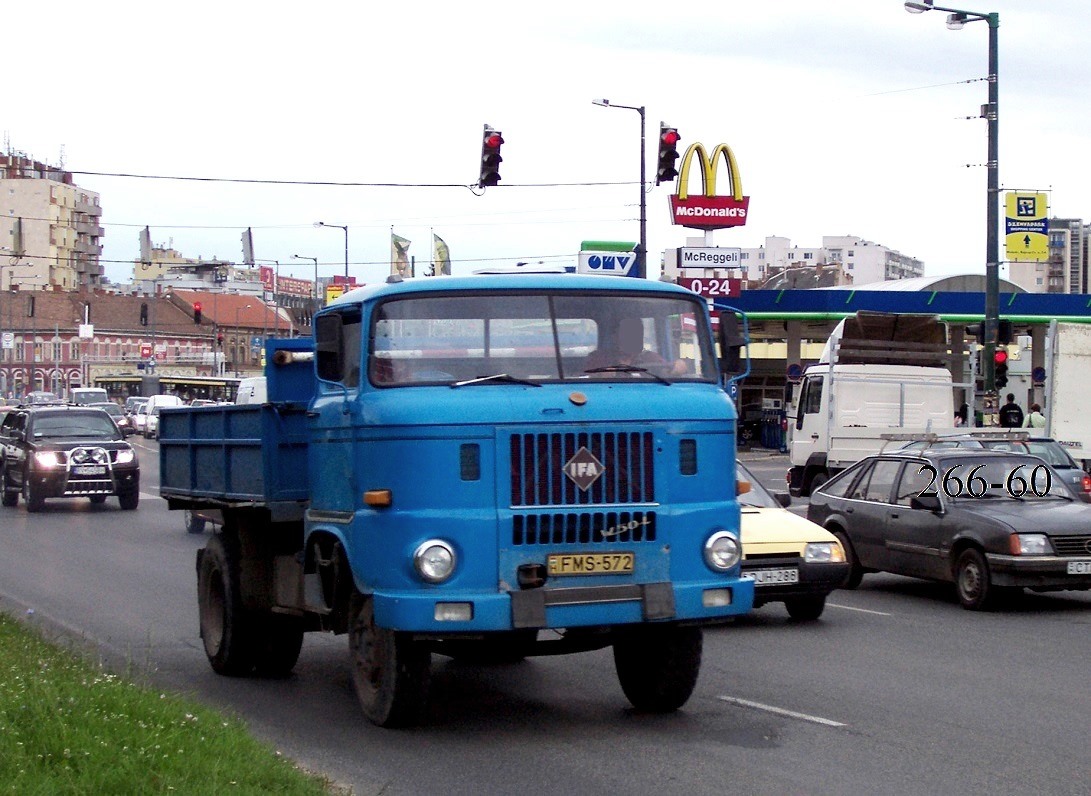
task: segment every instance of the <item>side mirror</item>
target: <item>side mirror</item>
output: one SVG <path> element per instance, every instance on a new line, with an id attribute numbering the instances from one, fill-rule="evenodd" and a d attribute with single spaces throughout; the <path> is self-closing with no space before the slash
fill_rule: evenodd
<path id="1" fill-rule="evenodd" d="M 938 494 L 930 493 L 911 498 L 910 505 L 911 509 L 938 512 L 942 510 L 942 506 Z"/>
<path id="2" fill-rule="evenodd" d="M 743 480 L 737 480 L 737 495 L 742 495 L 751 492 L 751 485 L 749 481 Z"/>
<path id="3" fill-rule="evenodd" d="M 733 311 L 727 310 L 719 313 L 719 320 L 718 333 L 720 348 L 720 369 L 726 375 L 734 375 L 742 372 L 741 361 L 741 350 L 746 341 L 740 330 L 738 315 Z"/>
<path id="4" fill-rule="evenodd" d="M 775 492 L 774 497 L 778 504 L 784 508 L 788 508 L 792 502 L 791 494 L 787 492 Z"/>

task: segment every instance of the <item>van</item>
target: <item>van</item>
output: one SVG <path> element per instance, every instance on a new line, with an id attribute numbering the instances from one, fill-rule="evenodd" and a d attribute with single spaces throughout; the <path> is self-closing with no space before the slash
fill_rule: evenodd
<path id="1" fill-rule="evenodd" d="M 146 413 L 145 425 L 143 429 L 144 438 L 158 438 L 158 414 L 160 409 L 164 407 L 180 407 L 185 406 L 184 401 L 176 395 L 158 394 L 149 397 L 142 411 Z"/>
<path id="2" fill-rule="evenodd" d="M 267 387 L 266 376 L 244 378 L 240 380 L 235 402 L 237 404 L 267 403 Z"/>
<path id="3" fill-rule="evenodd" d="M 77 405 L 87 405 L 97 403 L 104 403 L 109 401 L 108 395 L 106 390 L 102 388 L 75 388 L 70 391 L 70 402 Z"/>

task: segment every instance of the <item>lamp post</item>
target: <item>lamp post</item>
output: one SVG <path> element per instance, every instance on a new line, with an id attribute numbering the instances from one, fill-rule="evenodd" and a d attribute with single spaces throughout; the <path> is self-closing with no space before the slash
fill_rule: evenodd
<path id="1" fill-rule="evenodd" d="M 646 159 L 645 148 L 646 126 L 645 107 L 614 104 L 607 99 L 596 99 L 591 102 L 598 106 L 628 109 L 638 111 L 640 118 L 640 189 L 639 218 L 639 251 L 637 255 L 636 269 L 638 278 L 646 278 L 647 273 L 646 264 L 646 229 L 647 225 L 645 185 L 646 181 Z"/>
<path id="2" fill-rule="evenodd" d="M 251 309 L 252 305 L 247 304 L 242 307 L 236 308 L 235 315 L 236 324 L 235 327 L 235 333 L 236 353 L 240 358 L 240 359 L 236 361 L 236 375 L 240 375 L 240 371 L 241 357 L 240 350 L 245 350 L 245 346 L 240 347 L 239 342 L 241 327 L 239 319 L 241 311 Z"/>
<path id="3" fill-rule="evenodd" d="M 314 272 L 315 296 L 316 304 L 320 304 L 319 294 L 318 273 L 318 259 L 314 257 L 302 256 L 295 254 L 291 255 L 292 259 L 310 260 L 314 262 Z"/>
<path id="4" fill-rule="evenodd" d="M 348 225 L 328 224 L 322 221 L 318 221 L 314 223 L 315 228 L 322 227 L 338 228 L 344 231 L 344 275 L 347 281 L 349 274 L 348 243 Z"/>
<path id="5" fill-rule="evenodd" d="M 948 12 L 946 23 L 949 30 L 961 30 L 967 22 L 986 21 L 989 29 L 988 50 L 988 104 L 982 108 L 982 115 L 986 118 L 988 127 L 987 186 L 986 285 L 984 324 L 984 352 L 982 357 L 984 388 L 987 393 L 995 392 L 995 361 L 994 356 L 998 341 L 999 315 L 999 204 L 1000 200 L 998 164 L 998 39 L 999 13 L 982 13 L 936 6 L 929 0 L 921 2 L 904 2 L 904 8 L 910 13 L 918 14 L 933 10 Z"/>

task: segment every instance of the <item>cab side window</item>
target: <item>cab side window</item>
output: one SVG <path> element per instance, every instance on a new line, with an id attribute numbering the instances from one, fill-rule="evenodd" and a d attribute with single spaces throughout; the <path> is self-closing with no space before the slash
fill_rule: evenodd
<path id="1" fill-rule="evenodd" d="M 928 470 L 929 462 L 909 463 L 904 466 L 895 498 L 896 504 L 908 506 L 912 498 L 918 496 L 932 485 L 931 493 L 935 494 L 932 473 Z"/>

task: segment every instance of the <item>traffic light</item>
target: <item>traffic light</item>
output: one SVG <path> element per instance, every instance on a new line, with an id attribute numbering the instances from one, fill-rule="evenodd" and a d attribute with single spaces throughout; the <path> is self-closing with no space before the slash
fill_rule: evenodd
<path id="1" fill-rule="evenodd" d="M 499 172 L 499 166 L 503 159 L 500 154 L 501 146 L 504 142 L 501 133 L 485 124 L 482 141 L 481 160 L 478 187 L 495 186 L 501 179 Z"/>
<path id="2" fill-rule="evenodd" d="M 193 316 L 195 324 L 200 325 L 202 321 L 202 304 L 199 302 L 195 302 L 193 305 Z"/>
<path id="3" fill-rule="evenodd" d="M 998 320 L 998 343 L 1002 345 L 1007 345 L 1013 342 L 1013 332 L 1012 321 L 1003 319 Z"/>
<path id="4" fill-rule="evenodd" d="M 977 322 L 966 327 L 965 330 L 966 335 L 975 338 L 978 343 L 984 344 L 985 340 L 984 326 L 984 322 Z"/>
<path id="5" fill-rule="evenodd" d="M 999 349 L 994 352 L 994 379 L 996 388 L 1000 389 L 1006 386 L 1007 382 L 1008 364 L 1008 352 L 1003 349 Z"/>
<path id="6" fill-rule="evenodd" d="M 144 326 L 148 326 L 148 305 L 146 302 L 142 302 L 140 306 L 140 312 L 139 319 L 140 325 Z"/>
<path id="7" fill-rule="evenodd" d="M 217 343 L 221 349 L 223 347 L 224 337 L 223 333 L 218 333 L 217 336 Z"/>
<path id="8" fill-rule="evenodd" d="M 675 167 L 675 162 L 678 158 L 677 145 L 680 139 L 677 129 L 661 123 L 659 143 L 656 179 L 656 185 L 673 179 L 679 175 Z"/>

